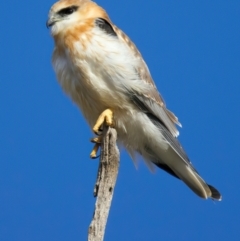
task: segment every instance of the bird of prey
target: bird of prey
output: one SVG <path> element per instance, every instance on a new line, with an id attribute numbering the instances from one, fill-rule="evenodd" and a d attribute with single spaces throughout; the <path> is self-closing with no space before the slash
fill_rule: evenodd
<path id="1" fill-rule="evenodd" d="M 98 133 L 104 121 L 109 126 L 113 126 L 117 130 L 119 142 L 123 144 L 133 159 L 136 153 L 140 154 L 149 166 L 153 164 L 164 170 L 173 176 L 180 179 L 199 196 L 205 199 L 210 198 L 221 201 L 221 194 L 215 188 L 204 181 L 195 169 L 177 139 L 179 133 L 175 125 L 180 125 L 176 116 L 166 108 L 166 104 L 158 91 L 147 66 L 137 48 L 125 33 L 113 24 L 105 10 L 94 2 L 90 0 L 60 0 L 51 7 L 46 26 L 50 28 L 55 45 L 52 61 L 58 81 L 64 90 L 78 106 L 95 133 Z M 96 144 L 91 154 L 92 158 L 96 157 L 96 153 L 102 136 L 92 139 Z"/>

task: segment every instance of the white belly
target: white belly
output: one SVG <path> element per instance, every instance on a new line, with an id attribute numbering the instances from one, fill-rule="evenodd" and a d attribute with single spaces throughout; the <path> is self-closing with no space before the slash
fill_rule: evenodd
<path id="1" fill-rule="evenodd" d="M 60 56 L 53 57 L 53 64 L 60 84 L 66 92 L 80 108 L 90 127 L 93 127 L 98 117 L 105 109 L 109 108 L 113 110 L 115 127 L 118 133 L 118 138 L 128 150 L 130 152 L 144 150 L 146 143 L 152 143 L 151 146 L 161 146 L 165 149 L 166 145 L 159 131 L 145 115 L 129 100 L 128 91 L 125 86 L 130 90 L 133 85 L 135 90 L 145 89 L 143 81 L 139 81 L 139 77 L 135 68 L 138 64 L 136 58 L 129 56 L 129 50 L 116 40 L 116 44 L 112 38 L 104 41 L 98 39 L 103 37 L 96 35 L 97 37 L 89 45 L 84 51 L 80 41 L 75 43 L 76 56 L 69 56 L 67 52 Z M 159 137 L 157 142 L 155 139 L 156 132 Z M 109 50 L 108 52 L 104 51 L 104 47 Z"/>

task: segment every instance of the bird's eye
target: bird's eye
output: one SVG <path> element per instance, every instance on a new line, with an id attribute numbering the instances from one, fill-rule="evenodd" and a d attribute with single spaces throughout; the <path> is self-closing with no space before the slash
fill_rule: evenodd
<path id="1" fill-rule="evenodd" d="M 59 11 L 58 12 L 59 15 L 62 16 L 66 16 L 71 14 L 77 10 L 79 8 L 76 6 L 72 6 L 70 7 L 64 8 Z"/>

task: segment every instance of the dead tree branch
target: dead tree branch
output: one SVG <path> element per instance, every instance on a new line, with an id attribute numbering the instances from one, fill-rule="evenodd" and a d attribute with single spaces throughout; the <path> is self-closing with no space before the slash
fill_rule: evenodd
<path id="1" fill-rule="evenodd" d="M 94 189 L 94 197 L 97 197 L 95 205 L 95 209 L 94 213 L 93 218 L 89 227 L 88 234 L 88 241 L 103 241 L 105 230 L 106 225 L 109 212 L 113 195 L 115 185 L 118 173 L 119 165 L 119 151 L 116 144 L 117 137 L 117 133 L 115 129 L 108 127 L 104 128 L 103 139 L 101 146 L 101 153 L 99 166 L 98 170 L 97 179 Z"/>

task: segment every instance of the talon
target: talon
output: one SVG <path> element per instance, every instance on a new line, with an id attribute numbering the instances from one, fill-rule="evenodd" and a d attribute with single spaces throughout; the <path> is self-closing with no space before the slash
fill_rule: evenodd
<path id="1" fill-rule="evenodd" d="M 101 156 L 100 155 L 90 158 L 93 159 L 93 160 L 99 158 Z"/>
<path id="2" fill-rule="evenodd" d="M 101 113 L 96 122 L 96 123 L 93 128 L 94 133 L 98 135 L 98 133 L 100 128 L 104 123 L 105 120 L 107 126 L 113 126 L 113 114 L 112 110 L 108 109 L 107 109 Z"/>
<path id="3" fill-rule="evenodd" d="M 96 159 L 98 157 L 97 154 L 98 150 L 100 146 L 100 144 L 96 143 L 93 148 L 92 152 L 90 154 L 90 158 L 92 159 Z"/>
<path id="4" fill-rule="evenodd" d="M 100 137 L 95 137 L 90 139 L 90 140 L 92 143 L 101 144 L 102 140 L 102 136 L 98 136 Z"/>

